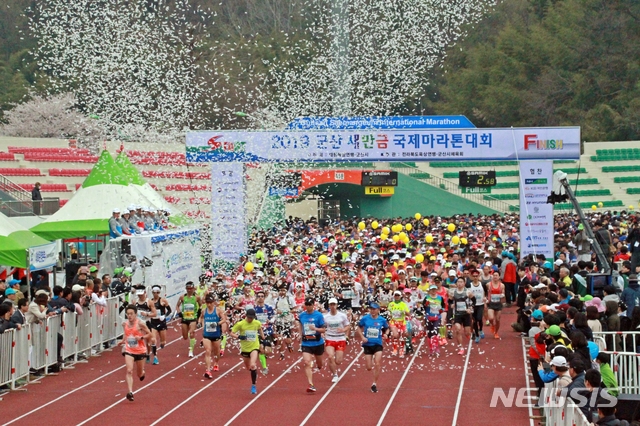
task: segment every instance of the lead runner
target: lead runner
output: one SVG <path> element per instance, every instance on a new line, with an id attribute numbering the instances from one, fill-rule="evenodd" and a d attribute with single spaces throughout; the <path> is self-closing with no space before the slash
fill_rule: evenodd
<path id="1" fill-rule="evenodd" d="M 380 375 L 383 345 L 382 336 L 389 337 L 389 325 L 386 319 L 379 315 L 380 307 L 377 303 L 369 303 L 369 314 L 361 318 L 358 324 L 357 334 L 361 341 L 365 358 L 367 371 L 373 370 L 373 375 L 374 381 L 371 387 L 371 392 L 378 393 L 377 385 L 377 381 Z"/>

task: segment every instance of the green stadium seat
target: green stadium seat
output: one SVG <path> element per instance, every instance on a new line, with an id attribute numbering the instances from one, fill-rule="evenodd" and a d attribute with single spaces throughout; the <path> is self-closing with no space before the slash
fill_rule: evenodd
<path id="1" fill-rule="evenodd" d="M 417 179 L 430 179 L 431 177 L 432 176 L 428 173 L 424 172 L 419 172 L 421 173 L 409 173 L 409 176 L 414 178 Z"/>

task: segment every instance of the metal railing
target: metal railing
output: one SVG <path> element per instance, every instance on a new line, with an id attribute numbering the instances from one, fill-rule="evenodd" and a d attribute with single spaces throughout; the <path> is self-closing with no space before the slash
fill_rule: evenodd
<path id="1" fill-rule="evenodd" d="M 587 419 L 580 409 L 570 398 L 564 397 L 558 397 L 556 394 L 557 388 L 555 388 L 554 383 L 546 383 L 544 390 L 543 401 L 540 401 L 540 405 L 545 414 L 545 426 L 564 426 L 568 425 L 579 426 L 588 426 L 591 424 Z"/>
<path id="2" fill-rule="evenodd" d="M 60 198 L 45 198 L 40 201 L 25 200 L 23 201 L 6 201 L 0 200 L 0 212 L 9 217 L 30 216 L 41 216 L 52 215 L 60 209 Z"/>
<path id="3" fill-rule="evenodd" d="M 617 332 L 593 332 L 593 341 L 600 347 L 607 349 L 600 351 L 610 355 L 611 359 L 611 367 L 618 383 L 618 392 L 625 394 L 640 394 L 640 332 Z"/>
<path id="4" fill-rule="evenodd" d="M 16 200 L 21 201 L 31 201 L 31 194 L 15 183 L 4 176 L 0 176 L 0 190 L 6 193 Z"/>

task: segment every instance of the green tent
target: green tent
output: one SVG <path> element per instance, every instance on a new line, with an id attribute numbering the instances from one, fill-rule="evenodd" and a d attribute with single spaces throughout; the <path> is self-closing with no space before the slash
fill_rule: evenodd
<path id="1" fill-rule="evenodd" d="M 23 268 L 27 268 L 29 264 L 28 253 L 28 248 L 49 244 L 49 241 L 42 238 L 13 221 L 0 212 L 0 265 Z"/>
<path id="2" fill-rule="evenodd" d="M 154 204 L 131 185 L 129 179 L 121 169 L 114 161 L 110 154 L 105 149 L 84 182 L 81 188 L 59 211 L 31 229 L 35 233 L 44 238 L 52 240 L 104 234 L 108 234 L 108 222 L 114 208 L 122 210 L 131 204 L 154 206 Z"/>

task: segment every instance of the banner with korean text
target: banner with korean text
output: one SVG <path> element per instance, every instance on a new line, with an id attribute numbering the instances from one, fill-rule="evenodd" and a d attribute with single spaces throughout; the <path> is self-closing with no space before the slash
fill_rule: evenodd
<path id="1" fill-rule="evenodd" d="M 553 178 L 553 161 L 520 161 L 520 253 L 522 258 L 530 254 L 544 254 L 547 259 L 554 259 L 554 226 L 553 205 L 547 203 L 547 198 L 551 195 Z"/>
<path id="2" fill-rule="evenodd" d="M 291 161 L 314 162 L 357 161 L 439 161 L 580 159 L 580 127 L 549 127 L 545 128 L 462 129 L 394 130 L 367 130 L 249 131 L 200 131 L 186 133 L 186 161 L 191 162 L 282 162 Z"/>
<path id="3" fill-rule="evenodd" d="M 211 242 L 213 258 L 237 263 L 241 254 L 246 253 L 247 238 L 246 233 L 245 214 L 246 210 L 245 206 L 244 173 L 242 163 L 212 163 L 212 198 L 211 203 L 212 213 Z"/>
<path id="4" fill-rule="evenodd" d="M 29 254 L 29 269 L 35 271 L 50 268 L 56 265 L 58 259 L 57 252 L 57 246 L 55 242 L 47 244 L 28 248 Z"/>

